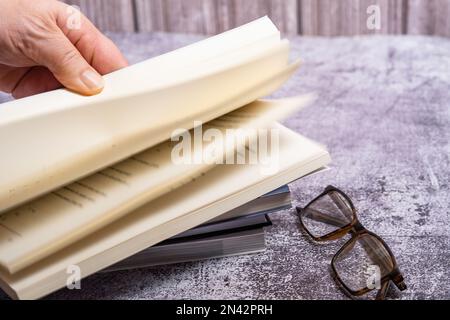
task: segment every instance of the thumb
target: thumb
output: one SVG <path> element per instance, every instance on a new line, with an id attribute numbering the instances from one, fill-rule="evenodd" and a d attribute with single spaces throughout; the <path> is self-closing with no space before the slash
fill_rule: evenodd
<path id="1" fill-rule="evenodd" d="M 84 95 L 93 95 L 103 91 L 104 83 L 102 76 L 88 63 L 77 49 L 65 35 L 61 30 L 55 34 L 52 38 L 47 41 L 46 45 L 40 48 L 39 63 L 47 67 L 52 72 L 55 77 L 62 85 L 71 90 Z"/>

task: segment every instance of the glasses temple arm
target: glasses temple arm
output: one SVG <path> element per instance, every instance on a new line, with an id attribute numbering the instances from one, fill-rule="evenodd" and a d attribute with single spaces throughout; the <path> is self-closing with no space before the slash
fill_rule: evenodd
<path id="1" fill-rule="evenodd" d="M 390 281 L 388 280 L 384 282 L 381 287 L 377 294 L 376 298 L 374 299 L 379 300 L 385 300 L 387 295 L 388 290 L 390 286 Z"/>

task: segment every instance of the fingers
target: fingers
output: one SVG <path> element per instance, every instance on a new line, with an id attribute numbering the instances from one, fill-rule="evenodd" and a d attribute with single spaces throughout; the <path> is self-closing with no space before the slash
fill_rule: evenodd
<path id="1" fill-rule="evenodd" d="M 101 92 L 104 86 L 104 81 L 100 74 L 90 65 L 76 48 L 63 33 L 59 31 L 49 38 L 42 42 L 36 62 L 40 65 L 46 66 L 53 74 L 58 81 L 67 88 L 84 95 L 92 95 Z"/>
<path id="2" fill-rule="evenodd" d="M 34 68 L 29 68 L 28 72 L 25 73 L 15 87 L 11 92 L 14 98 L 17 99 L 41 93 L 57 89 L 62 87 L 61 83 L 60 83 L 48 69 L 44 67 L 32 67 Z"/>
<path id="3" fill-rule="evenodd" d="M 96 28 L 88 19 L 78 12 L 80 23 L 69 23 L 75 9 L 55 0 L 52 7 L 53 27 L 49 27 L 45 36 L 38 37 L 33 43 L 36 52 L 33 56 L 36 64 L 47 67 L 57 81 L 70 90 L 86 95 L 93 95 L 101 92 L 104 86 L 102 75 L 127 66 L 127 62 L 117 47 Z M 25 79 L 31 84 L 35 76 Z M 54 87 L 53 81 L 50 87 Z M 40 86 L 38 91 L 44 86 Z"/>
<path id="4" fill-rule="evenodd" d="M 87 60 L 100 74 L 104 75 L 123 68 L 129 65 L 127 61 L 119 50 L 112 41 L 102 34 L 99 33 L 96 42 L 96 46 L 93 47 L 89 42 L 87 38 L 82 38 L 77 44 L 77 48 L 81 53 Z"/>
<path id="5" fill-rule="evenodd" d="M 24 7 L 21 18 L 22 23 L 11 23 L 3 42 L 5 48 L 3 54 L 0 50 L 0 60 L 7 69 L 3 70 L 0 67 L 0 90 L 13 93 L 17 98 L 57 88 L 62 85 L 71 90 L 86 95 L 92 95 L 101 92 L 104 86 L 102 75 L 109 73 L 129 65 L 118 48 L 105 36 L 84 16 L 73 8 L 59 1 L 36 1 L 30 2 L 24 2 L 20 5 Z M 3 3 L 12 13 L 6 16 L 13 16 L 18 7 L 17 3 Z M 76 12 L 78 12 L 79 23 L 72 21 L 78 17 Z M 13 21 L 20 18 L 14 17 Z"/>
<path id="6" fill-rule="evenodd" d="M 67 37 L 71 43 L 74 43 L 76 48 L 87 61 L 92 66 L 102 75 L 107 74 L 127 66 L 128 62 L 114 43 L 104 35 L 83 15 L 79 12 L 76 13 L 74 8 L 62 3 L 57 2 L 58 6 L 57 17 L 57 25 Z M 78 17 L 80 23 L 73 23 L 73 19 Z"/>
<path id="7" fill-rule="evenodd" d="M 0 91 L 8 93 L 12 93 L 18 84 L 27 72 L 28 72 L 29 68 L 27 67 L 18 68 L 0 64 Z"/>
<path id="8" fill-rule="evenodd" d="M 29 96 L 49 91 L 62 87 L 62 86 L 48 69 L 44 67 L 26 67 L 20 68 L 12 67 L 0 64 L 0 91 L 12 94 L 14 98 L 18 99 Z"/>

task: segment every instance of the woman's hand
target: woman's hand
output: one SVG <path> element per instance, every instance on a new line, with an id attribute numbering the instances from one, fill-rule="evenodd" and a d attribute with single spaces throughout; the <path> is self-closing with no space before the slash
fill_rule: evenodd
<path id="1" fill-rule="evenodd" d="M 0 0 L 0 90 L 12 94 L 15 98 L 19 98 L 55 89 L 62 86 L 84 95 L 93 95 L 102 91 L 104 84 L 101 75 L 108 73 L 127 66 L 127 62 L 116 46 L 106 37 L 84 16 L 74 8 L 55 0 Z"/>

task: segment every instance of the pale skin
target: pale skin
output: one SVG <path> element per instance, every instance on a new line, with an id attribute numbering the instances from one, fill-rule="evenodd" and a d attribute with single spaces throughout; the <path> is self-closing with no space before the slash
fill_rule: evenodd
<path id="1" fill-rule="evenodd" d="M 83 95 L 92 95 L 100 93 L 104 87 L 104 82 L 102 76 L 127 66 L 127 62 L 117 47 L 104 35 L 83 15 L 79 13 L 76 17 L 80 17 L 79 24 L 69 20 L 74 17 L 74 9 L 65 4 L 55 0 L 0 0 L 0 91 L 12 94 L 17 99 L 63 87 Z"/>

